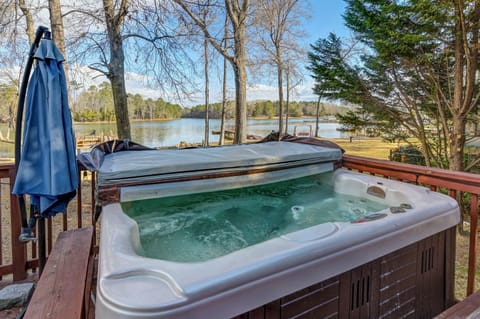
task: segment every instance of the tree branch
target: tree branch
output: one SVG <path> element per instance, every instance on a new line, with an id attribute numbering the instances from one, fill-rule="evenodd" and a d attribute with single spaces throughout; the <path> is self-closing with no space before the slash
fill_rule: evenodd
<path id="1" fill-rule="evenodd" d="M 96 67 L 93 65 L 89 65 L 88 68 L 89 68 L 98 72 L 99 72 L 104 75 L 108 78 L 109 78 L 109 74 L 111 74 L 107 71 L 103 70 L 98 67 Z"/>
<path id="2" fill-rule="evenodd" d="M 98 14 L 92 13 L 85 10 L 75 9 L 66 12 L 62 14 L 62 18 L 66 17 L 72 14 L 78 13 L 89 16 L 90 17 L 100 22 L 104 22 L 103 21 L 99 16 Z"/>
<path id="3" fill-rule="evenodd" d="M 214 40 L 214 39 L 211 35 L 206 25 L 198 16 L 194 14 L 186 4 L 181 0 L 172 0 L 176 3 L 187 13 L 194 22 L 203 32 L 206 38 L 210 43 L 218 52 L 232 63 L 234 62 L 234 58 L 231 54 L 230 56 L 227 51 L 222 48 L 221 44 Z"/>

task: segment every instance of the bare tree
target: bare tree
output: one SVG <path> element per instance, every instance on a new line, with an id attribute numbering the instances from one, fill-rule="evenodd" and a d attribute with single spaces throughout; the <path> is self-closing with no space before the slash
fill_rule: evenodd
<path id="1" fill-rule="evenodd" d="M 225 141 L 225 124 L 226 116 L 227 94 L 227 60 L 225 56 L 223 56 L 223 68 L 222 91 L 222 106 L 221 115 L 220 136 L 219 145 L 223 145 Z M 223 44 L 223 50 L 226 51 L 228 46 L 228 36 L 229 32 L 228 17 L 229 16 L 225 15 L 224 29 Z"/>
<path id="2" fill-rule="evenodd" d="M 29 43 L 33 43 L 34 39 L 34 33 L 33 18 L 32 14 L 30 10 L 26 4 L 25 0 L 18 0 L 18 5 L 23 14 L 25 18 L 25 22 L 26 28 L 25 26 L 25 31 L 28 37 Z"/>
<path id="3" fill-rule="evenodd" d="M 7 99 L 1 107 L 3 113 L 8 114 L 2 119 L 8 123 L 8 130 L 15 127 L 17 95 L 20 87 L 24 64 L 28 58 L 27 54 L 30 44 L 34 42 L 35 33 L 33 21 L 34 19 L 34 13 L 38 11 L 31 5 L 27 5 L 26 0 L 0 0 L 0 28 L 2 31 L 2 36 L 0 39 L 0 45 L 2 49 L 0 53 L 0 65 L 2 65 L 0 72 L 0 77 L 5 80 L 8 79 L 6 85 L 1 87 L 0 90 L 7 90 L 9 95 L 2 92 L 2 99 L 11 94 L 12 99 Z M 9 130 L 6 135 L 8 141 Z"/>
<path id="4" fill-rule="evenodd" d="M 247 81 L 246 62 L 246 34 L 247 19 L 249 14 L 250 0 L 224 0 L 225 9 L 233 30 L 233 38 L 234 42 L 233 53 L 226 51 L 221 44 L 221 40 L 216 39 L 209 28 L 198 15 L 193 12 L 191 4 L 183 0 L 172 0 L 182 8 L 193 21 L 203 32 L 213 47 L 231 63 L 234 72 L 235 84 L 235 96 L 236 100 L 235 117 L 235 136 L 234 143 L 238 144 L 246 141 L 246 126 L 247 116 L 246 85 Z"/>
<path id="5" fill-rule="evenodd" d="M 204 33 L 203 37 L 204 59 L 204 86 L 205 94 L 204 98 L 205 102 L 205 114 L 204 143 L 205 146 L 209 146 L 209 129 L 210 131 L 209 124 L 209 42 L 207 38 Z M 203 6 L 202 15 L 203 24 L 207 25 L 209 24 L 209 2 Z"/>
<path id="6" fill-rule="evenodd" d="M 302 57 L 295 58 L 289 57 L 286 62 L 285 76 L 286 82 L 286 90 L 285 113 L 285 129 L 284 133 L 288 135 L 289 115 L 290 92 L 302 83 L 303 77 L 301 73 L 296 71 L 299 64 L 299 61 L 303 60 L 303 54 Z M 304 52 L 299 50 L 294 53 Z"/>
<path id="7" fill-rule="evenodd" d="M 284 133 L 288 135 L 289 125 L 289 115 L 290 97 L 291 91 L 295 89 L 301 82 L 302 84 L 302 80 L 295 81 L 292 85 L 292 80 L 294 80 L 294 73 L 290 70 L 292 70 L 290 64 L 288 64 L 285 71 L 286 87 L 286 91 L 285 112 L 285 128 Z"/>
<path id="8" fill-rule="evenodd" d="M 128 111 L 127 96 L 125 82 L 125 59 L 123 43 L 122 29 L 128 10 L 129 4 L 129 0 L 122 0 L 117 9 L 112 0 L 103 0 L 103 4 L 108 36 L 110 52 L 110 56 L 108 64 L 108 72 L 105 74 L 111 83 L 114 101 L 117 127 L 117 133 L 119 138 L 127 139 L 131 139 L 131 132 Z"/>
<path id="9" fill-rule="evenodd" d="M 2 31 L 2 38 L 0 38 L 0 44 L 3 50 L 0 54 L 0 64 L 7 67 L 2 69 L 3 76 L 9 78 L 9 80 L 17 86 L 19 85 L 21 72 L 21 67 L 18 73 L 18 69 L 13 70 L 12 66 L 21 66 L 29 47 L 34 40 L 34 33 L 33 14 L 38 11 L 35 7 L 28 5 L 25 0 L 0 0 L 0 28 Z"/>
<path id="10" fill-rule="evenodd" d="M 305 11 L 301 1 L 297 0 L 258 0 L 257 5 L 255 24 L 258 30 L 258 41 L 266 57 L 267 63 L 275 66 L 277 74 L 277 78 L 279 107 L 278 111 L 279 117 L 279 139 L 284 131 L 283 123 L 284 112 L 283 76 L 287 69 L 288 62 L 287 59 L 288 51 L 292 51 L 299 50 L 296 41 L 302 32 L 298 27 L 301 25 L 300 19 L 305 16 Z"/>
<path id="11" fill-rule="evenodd" d="M 209 68 L 209 53 L 208 55 L 209 45 L 208 40 L 206 37 L 204 40 L 204 59 L 205 63 L 204 66 L 205 88 L 205 139 L 204 143 L 206 147 L 207 146 L 209 145 L 209 74 L 208 76 Z"/>
<path id="12" fill-rule="evenodd" d="M 0 23 L 3 27 L 3 33 L 10 33 L 15 38 L 10 38 L 10 46 L 13 51 L 20 40 L 20 43 L 26 34 L 28 41 L 28 45 L 34 42 L 34 19 L 33 14 L 34 12 L 38 14 L 46 4 L 41 2 L 39 4 L 40 7 L 34 7 L 29 2 L 29 4 L 24 0 L 1 0 L 0 5 L 2 9 L 0 9 Z M 63 23 L 61 12 L 60 0 L 48 0 L 48 5 L 50 17 L 50 21 L 53 38 L 60 51 L 66 58 L 66 54 L 64 38 Z M 64 62 L 64 67 L 68 86 L 68 73 L 67 66 Z"/>
<path id="13" fill-rule="evenodd" d="M 450 151 L 448 155 L 449 165 L 449 169 L 460 170 L 464 170 L 464 148 L 466 139 L 465 135 L 467 120 L 467 115 L 476 109 L 480 100 L 480 92 L 478 88 L 479 81 L 478 76 L 479 63 L 478 58 L 480 50 L 479 48 L 480 18 L 480 4 L 477 0 L 471 3 L 460 0 L 454 0 L 453 5 L 455 14 L 454 55 L 455 59 L 453 77 L 454 86 L 452 95 L 450 90 L 442 90 L 439 80 L 430 74 L 427 75 L 435 85 L 438 100 L 440 115 Z M 452 117 L 451 121 L 454 127 L 448 127 L 448 112 Z M 470 14 L 471 21 L 465 17 Z M 478 159 L 480 162 L 480 155 Z"/>
<path id="14" fill-rule="evenodd" d="M 118 138 L 131 138 L 128 104 L 125 76 L 127 71 L 126 66 L 135 69 L 135 73 L 144 75 L 145 82 L 162 89 L 167 94 L 178 95 L 189 92 L 186 88 L 191 82 L 192 76 L 185 71 L 193 69 L 191 61 L 186 53 L 185 44 L 181 42 L 185 34 L 181 28 L 177 26 L 174 14 L 164 1 L 145 2 L 138 0 L 124 0 L 117 2 L 110 0 L 103 0 L 101 7 L 83 7 L 73 6 L 67 13 L 77 31 L 73 32 L 70 41 L 76 60 L 85 63 L 108 78 L 111 84 L 114 101 Z M 126 50 L 132 54 L 125 55 Z"/>
<path id="15" fill-rule="evenodd" d="M 16 41 L 26 48 L 29 42 L 24 41 L 24 33 L 33 36 L 33 14 L 48 7 L 50 12 L 53 36 L 62 53 L 66 56 L 65 47 L 68 51 L 72 62 L 88 65 L 108 78 L 111 83 L 115 106 L 118 136 L 122 138 L 131 138 L 125 79 L 125 74 L 130 67 L 138 74 L 144 75 L 146 83 L 160 87 L 168 97 L 189 93 L 187 89 L 193 78 L 188 70 L 192 70 L 191 61 L 185 52 L 182 37 L 176 38 L 183 31 L 174 24 L 178 22 L 175 16 L 175 11 L 169 12 L 171 8 L 165 1 L 155 1 L 127 0 L 121 1 L 105 0 L 99 3 L 86 0 L 80 0 L 60 5 L 59 0 L 40 1 L 38 10 L 33 10 L 30 4 L 26 5 L 25 0 L 0 0 L 0 26 L 8 27 L 10 38 L 3 37 L 0 42 L 12 47 L 12 53 L 18 45 L 11 45 Z M 67 42 L 63 46 L 62 17 L 65 22 L 65 34 L 68 34 Z M 20 65 L 21 60 L 17 54 L 17 62 L 4 65 Z M 13 54 L 7 54 L 5 58 L 12 59 Z M 23 47 L 17 52 L 28 52 Z M 127 50 L 133 54 L 124 55 Z"/>
<path id="16" fill-rule="evenodd" d="M 23 39 L 26 34 L 28 39 L 28 43 L 32 43 L 34 39 L 34 34 L 33 13 L 36 9 L 32 6 L 27 4 L 25 0 L 0 0 L 0 28 L 2 31 L 3 38 L 8 39 L 10 46 L 15 47 L 18 41 Z"/>
<path id="17" fill-rule="evenodd" d="M 61 9 L 60 0 L 48 0 L 48 5 L 50 14 L 50 18 L 51 28 L 53 39 L 56 45 L 64 57 L 67 60 L 67 54 L 65 46 L 64 27 L 62 14 Z M 68 63 L 63 62 L 62 66 L 63 65 L 67 86 L 69 89 L 69 80 Z M 25 1 L 21 0 L 19 1 Z"/>

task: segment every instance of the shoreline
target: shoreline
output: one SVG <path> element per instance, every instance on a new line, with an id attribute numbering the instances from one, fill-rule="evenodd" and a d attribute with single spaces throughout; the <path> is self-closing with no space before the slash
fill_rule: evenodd
<path id="1" fill-rule="evenodd" d="M 354 136 L 350 142 L 350 138 L 329 138 L 321 137 L 318 139 L 334 142 L 344 149 L 346 154 L 361 156 L 379 159 L 388 159 L 390 154 L 390 150 L 398 146 L 398 144 L 383 141 L 381 137 Z M 14 158 L 6 157 L 0 158 L 0 164 L 6 164 L 14 162 Z M 192 146 L 201 147 L 201 141 L 196 143 L 188 143 L 188 146 Z M 211 142 L 209 147 L 218 147 L 218 142 Z M 178 144 L 176 145 L 166 146 L 160 148 L 177 148 Z M 232 141 L 227 141 L 224 145 L 231 145 Z M 256 142 L 256 140 L 249 140 L 249 142 Z"/>
<path id="2" fill-rule="evenodd" d="M 203 117 L 181 117 L 179 118 L 169 118 L 163 119 L 159 118 L 155 119 L 130 119 L 130 122 L 165 122 L 174 120 L 189 119 L 199 119 L 203 120 Z M 73 121 L 73 125 L 80 124 L 78 125 L 87 124 L 111 124 L 115 125 L 117 123 L 114 121 L 84 121 L 86 122 Z M 265 116 L 259 116 L 253 117 L 249 116 L 246 120 L 279 120 L 278 116 L 271 117 Z M 300 117 L 289 117 L 289 120 L 297 119 L 313 120 L 308 122 L 315 123 L 316 116 L 302 116 Z M 319 123 L 340 123 L 336 119 L 334 120 L 323 117 L 319 119 Z M 210 120 L 221 120 L 218 118 L 210 118 Z M 229 118 L 225 120 L 227 121 L 234 120 L 234 118 Z"/>

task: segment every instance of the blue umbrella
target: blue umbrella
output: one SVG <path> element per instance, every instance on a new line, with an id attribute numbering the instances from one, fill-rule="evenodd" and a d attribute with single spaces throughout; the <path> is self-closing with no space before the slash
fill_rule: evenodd
<path id="1" fill-rule="evenodd" d="M 78 185 L 78 170 L 76 162 L 75 142 L 70 111 L 68 105 L 66 82 L 64 71 L 62 65 L 64 58 L 51 40 L 43 38 L 40 42 L 33 58 L 36 60 L 36 66 L 28 85 L 22 150 L 13 192 L 18 195 L 28 194 L 32 205 L 36 206 L 42 217 L 50 217 L 59 212 L 65 212 L 68 202 L 75 196 Z"/>

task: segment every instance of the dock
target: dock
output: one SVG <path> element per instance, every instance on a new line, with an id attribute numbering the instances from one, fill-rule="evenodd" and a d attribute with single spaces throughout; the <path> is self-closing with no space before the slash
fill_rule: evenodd
<path id="1" fill-rule="evenodd" d="M 79 150 L 83 150 L 91 148 L 96 145 L 100 143 L 115 139 L 117 137 L 106 135 L 88 135 L 84 136 L 76 137 L 76 149 Z"/>

